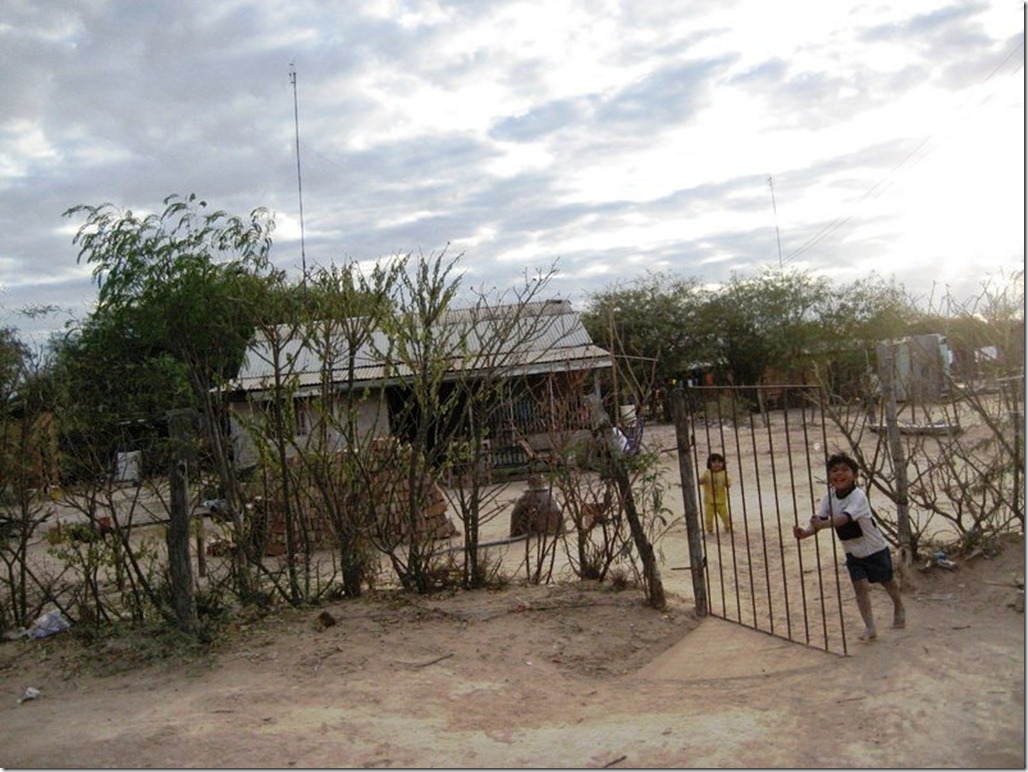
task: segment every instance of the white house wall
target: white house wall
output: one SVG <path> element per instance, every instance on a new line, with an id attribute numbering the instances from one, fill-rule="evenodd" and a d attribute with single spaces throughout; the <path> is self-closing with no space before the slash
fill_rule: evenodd
<path id="1" fill-rule="evenodd" d="M 249 431 L 256 414 L 253 401 L 233 403 L 230 408 L 230 422 L 236 468 L 246 468 L 258 462 L 259 456 L 257 444 Z M 391 434 L 387 403 L 383 389 L 376 389 L 366 393 L 365 397 L 355 404 L 357 429 L 361 445 L 366 446 L 372 438 Z M 322 439 L 308 404 L 298 408 L 306 411 L 304 419 L 300 421 L 304 431 L 295 437 L 295 444 L 305 449 L 315 449 Z M 340 429 L 344 424 L 343 409 L 337 409 L 334 420 L 330 420 L 325 439 L 327 445 L 323 452 L 335 452 L 347 446 Z M 296 452 L 292 445 L 288 451 L 290 456 Z M 345 401 L 340 407 L 345 407 Z"/>

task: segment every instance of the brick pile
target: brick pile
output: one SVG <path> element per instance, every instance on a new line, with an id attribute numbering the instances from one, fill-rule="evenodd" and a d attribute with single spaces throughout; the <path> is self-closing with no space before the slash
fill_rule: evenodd
<path id="1" fill-rule="evenodd" d="M 410 447 L 392 438 L 380 438 L 373 441 L 367 463 L 370 489 L 378 510 L 377 536 L 388 544 L 449 538 L 457 532 L 448 516 L 448 503 L 442 490 L 427 468 L 423 468 L 417 483 L 418 489 L 414 504 L 419 510 L 413 524 L 409 515 L 411 494 L 409 485 Z M 263 507 L 260 500 L 255 500 L 254 513 L 255 542 L 265 541 L 264 555 L 274 556 L 286 554 L 286 522 L 280 506 Z M 317 496 L 303 495 L 302 511 L 294 514 L 297 527 L 294 531 L 299 542 L 301 523 L 313 548 L 329 547 L 333 540 L 333 526 L 319 507 Z M 345 463 L 345 450 L 337 454 L 340 464 Z M 294 481 L 306 475 L 296 474 Z M 266 521 L 266 529 L 260 526 Z"/>

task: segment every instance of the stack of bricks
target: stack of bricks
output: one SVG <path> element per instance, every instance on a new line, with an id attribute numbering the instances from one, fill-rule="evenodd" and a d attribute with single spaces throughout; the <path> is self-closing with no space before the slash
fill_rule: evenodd
<path id="1" fill-rule="evenodd" d="M 316 549 L 328 546 L 330 530 L 324 516 L 320 512 L 312 510 L 309 504 L 302 508 L 298 518 L 294 512 L 294 538 L 298 546 L 304 543 L 304 539 L 309 540 L 311 547 Z M 287 527 L 283 511 L 280 507 L 271 507 L 266 522 L 266 540 L 264 544 L 264 554 L 268 556 L 278 556 L 287 553 Z M 254 506 L 255 517 L 261 518 L 262 508 Z M 263 539 L 264 535 L 259 528 L 256 528 L 258 538 Z"/>
<path id="2" fill-rule="evenodd" d="M 402 542 L 431 540 L 448 538 L 457 532 L 447 516 L 448 504 L 444 495 L 437 483 L 426 475 L 422 478 L 419 499 L 414 504 L 419 511 L 412 524 L 409 512 L 411 508 L 405 470 L 395 470 L 391 472 L 383 472 L 376 480 L 382 486 L 376 485 L 375 490 L 390 490 L 391 494 L 381 524 L 383 539 L 389 542 Z"/>
<path id="3" fill-rule="evenodd" d="M 379 500 L 387 503 L 385 511 L 379 513 L 383 538 L 389 542 L 408 542 L 412 540 L 445 539 L 455 534 L 456 530 L 447 516 L 448 503 L 440 487 L 423 463 L 417 486 L 418 490 L 413 504 L 418 513 L 412 525 L 410 514 L 411 508 L 411 494 L 409 484 L 411 446 L 402 445 L 394 438 L 376 438 L 371 447 L 371 469 L 372 489 Z"/>
<path id="4" fill-rule="evenodd" d="M 373 441 L 367 470 L 374 499 L 382 509 L 378 512 L 380 536 L 387 544 L 448 538 L 457 532 L 447 515 L 448 503 L 441 489 L 425 467 L 419 476 L 417 496 L 412 504 L 418 513 L 413 522 L 409 514 L 412 507 L 409 483 L 410 448 L 399 444 L 394 438 L 381 438 Z M 264 541 L 264 555 L 277 556 L 286 553 L 286 522 L 281 508 L 276 506 L 266 508 L 255 505 L 253 524 L 257 543 Z M 328 547 L 334 530 L 312 497 L 303 495 L 304 504 L 297 520 L 294 534 L 299 546 L 302 542 L 304 532 L 312 548 Z M 260 526 L 266 522 L 266 530 Z"/>

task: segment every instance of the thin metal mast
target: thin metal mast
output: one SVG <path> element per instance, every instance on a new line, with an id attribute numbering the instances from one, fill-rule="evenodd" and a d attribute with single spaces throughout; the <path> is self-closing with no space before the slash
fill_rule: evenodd
<path id="1" fill-rule="evenodd" d="M 772 176 L 768 175 L 768 181 L 770 189 L 774 216 L 779 263 L 779 269 L 783 269 L 782 255 L 778 222 L 777 217 L 777 213 Z"/>
<path id="2" fill-rule="evenodd" d="M 290 62 L 289 78 L 293 88 L 294 106 L 295 144 L 299 203 L 300 236 L 301 244 L 302 281 L 305 286 L 307 277 L 305 247 L 305 235 L 301 171 L 298 112 L 297 81 L 296 70 L 293 62 Z"/>

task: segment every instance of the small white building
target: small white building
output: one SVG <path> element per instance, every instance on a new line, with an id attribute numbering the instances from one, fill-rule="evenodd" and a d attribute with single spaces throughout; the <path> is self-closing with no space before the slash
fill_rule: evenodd
<path id="1" fill-rule="evenodd" d="M 325 451 L 340 450 L 345 444 L 339 424 L 350 420 L 362 440 L 389 435 L 410 440 L 412 416 L 411 386 L 420 362 L 409 341 L 392 341 L 381 329 L 362 329 L 359 319 L 321 321 L 306 328 L 284 325 L 255 336 L 238 375 L 227 390 L 235 463 L 239 468 L 251 466 L 259 457 L 252 429 L 279 394 L 288 394 L 291 442 L 300 447 L 316 444 Z M 498 460 L 504 453 L 519 454 L 520 441 L 527 439 L 533 447 L 544 446 L 554 430 L 588 432 L 592 423 L 587 398 L 598 393 L 597 373 L 612 368 L 611 354 L 594 344 L 568 301 L 555 300 L 516 305 L 455 310 L 445 313 L 432 330 L 435 356 L 443 361 L 442 389 L 473 382 L 505 383 L 502 400 L 487 412 L 493 453 Z M 335 403 L 327 419 L 326 400 Z"/>

